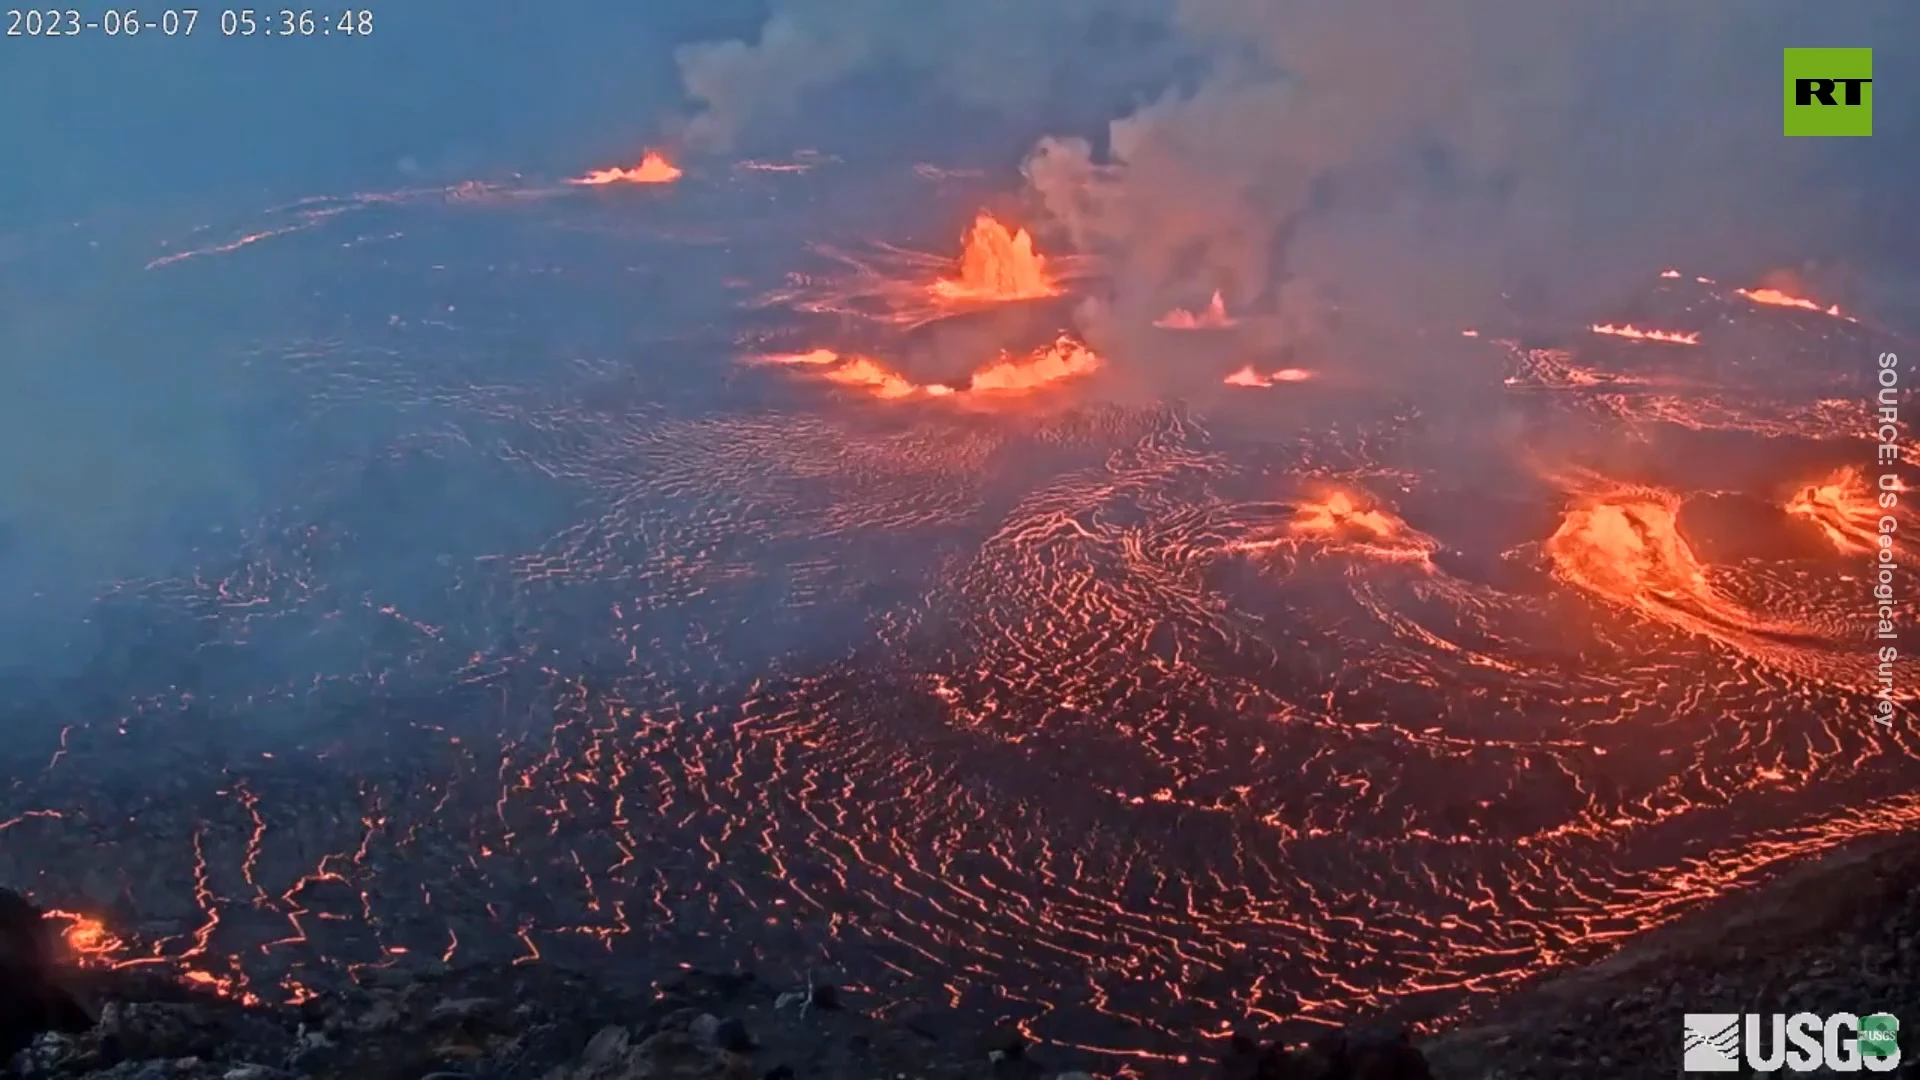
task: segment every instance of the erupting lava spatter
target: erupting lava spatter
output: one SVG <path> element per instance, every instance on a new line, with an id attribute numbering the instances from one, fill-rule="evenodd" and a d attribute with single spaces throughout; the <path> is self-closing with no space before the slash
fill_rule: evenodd
<path id="1" fill-rule="evenodd" d="M 1227 313 L 1221 291 L 1215 290 L 1205 310 L 1197 312 L 1181 309 L 1174 309 L 1156 321 L 1153 325 L 1165 329 L 1187 330 L 1228 328 L 1236 323 Z"/>
<path id="2" fill-rule="evenodd" d="M 974 372 L 963 389 L 941 383 L 919 384 L 870 357 L 844 355 L 829 349 L 816 349 L 808 352 L 764 355 L 751 358 L 753 362 L 800 368 L 839 386 L 860 389 L 884 400 L 898 400 L 917 396 L 944 397 L 961 393 L 1004 397 L 1036 392 L 1059 383 L 1097 372 L 1103 365 L 1099 356 L 1078 340 L 1063 334 L 1049 345 L 1022 356 L 1002 355 L 998 360 Z"/>
<path id="3" fill-rule="evenodd" d="M 979 214 L 963 239 L 963 248 L 953 276 L 937 279 L 931 287 L 934 295 L 944 300 L 974 304 L 1040 299 L 1059 295 L 1060 290 L 1051 273 L 1046 258 L 1036 251 L 1032 235 L 1024 228 L 1010 229 L 990 214 Z"/>
<path id="4" fill-rule="evenodd" d="M 1699 345 L 1701 335 L 1697 332 L 1682 332 L 1653 329 L 1641 329 L 1631 325 L 1595 324 L 1588 328 L 1594 333 L 1640 341 L 1687 345 Z"/>
<path id="5" fill-rule="evenodd" d="M 683 171 L 672 163 L 659 151 L 647 150 L 637 165 L 629 167 L 615 167 L 596 169 L 569 182 L 576 185 L 593 186 L 616 184 L 659 184 L 670 183 L 683 177 Z"/>
<path id="6" fill-rule="evenodd" d="M 995 363 L 974 373 L 968 385 L 969 392 L 1003 394 L 1032 392 L 1069 379 L 1091 374 L 1103 366 L 1100 357 L 1082 343 L 1063 334 L 1050 345 L 1024 357 L 1004 357 Z"/>
<path id="7" fill-rule="evenodd" d="M 1308 381 L 1314 377 L 1312 372 L 1297 368 L 1286 368 L 1264 373 L 1259 371 L 1253 365 L 1246 365 L 1223 378 L 1224 385 L 1249 388 L 1269 388 L 1282 384 Z"/>
<path id="8" fill-rule="evenodd" d="M 917 384 L 868 357 L 856 356 L 844 359 L 839 365 L 823 370 L 821 378 L 839 385 L 865 390 L 884 400 L 894 400 L 913 396 L 926 392 L 928 388 Z"/>
<path id="9" fill-rule="evenodd" d="M 1316 490 L 1290 502 L 1291 510 L 1274 535 L 1252 538 L 1231 544 L 1229 550 L 1245 552 L 1304 548 L 1379 561 L 1410 564 L 1431 569 L 1433 556 L 1440 546 L 1434 538 L 1410 527 L 1405 521 L 1378 500 L 1352 487 L 1319 485 Z"/>

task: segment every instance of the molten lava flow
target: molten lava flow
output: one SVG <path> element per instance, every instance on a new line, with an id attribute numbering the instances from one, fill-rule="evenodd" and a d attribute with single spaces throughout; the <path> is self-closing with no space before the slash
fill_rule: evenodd
<path id="1" fill-rule="evenodd" d="M 1773 288 L 1764 288 L 1752 290 L 1736 287 L 1735 294 L 1755 303 L 1764 305 L 1797 308 L 1821 313 L 1840 318 L 1847 318 L 1837 304 L 1825 307 L 1812 300 L 1792 295 Z"/>
<path id="2" fill-rule="evenodd" d="M 1678 527 L 1683 498 L 1674 492 L 1648 487 L 1615 485 L 1580 496 L 1544 547 L 1556 578 L 1608 603 L 1675 630 L 1705 638 L 1779 670 L 1854 689 L 1869 685 L 1864 652 L 1832 649 L 1833 633 L 1803 616 L 1768 613 L 1732 595 L 1719 581 L 1738 581 L 1737 577 L 1713 570 L 1699 558 Z"/>
<path id="3" fill-rule="evenodd" d="M 1063 334 L 1053 344 L 1026 357 L 1006 358 L 973 374 L 969 387 L 970 392 L 1003 394 L 1030 392 L 1067 379 L 1093 373 L 1103 365 L 1100 357 L 1083 344 Z"/>
<path id="4" fill-rule="evenodd" d="M 578 185 L 595 186 L 619 183 L 652 184 L 670 183 L 681 178 L 683 172 L 657 151 L 647 150 L 639 164 L 631 167 L 616 167 L 593 170 L 586 175 L 569 182 Z"/>
<path id="5" fill-rule="evenodd" d="M 1880 523 L 1890 513 L 1881 508 L 1877 496 L 1859 467 L 1844 467 L 1817 483 L 1801 488 L 1786 503 L 1784 509 L 1789 515 L 1814 524 L 1840 554 L 1866 554 L 1880 546 Z M 1905 547 L 1897 531 L 1890 546 Z M 1896 484 L 1894 494 L 1905 492 L 1905 486 Z M 1896 528 L 1903 528 L 1905 523 L 1896 523 Z"/>
<path id="6" fill-rule="evenodd" d="M 1313 377 L 1312 373 L 1303 369 L 1293 368 L 1280 369 L 1269 373 L 1261 373 L 1251 365 L 1247 365 L 1226 376 L 1223 381 L 1227 385 L 1251 388 L 1268 388 L 1284 383 L 1307 381 Z"/>
<path id="7" fill-rule="evenodd" d="M 943 300 L 977 303 L 1028 300 L 1059 295 L 1059 289 L 1050 272 L 1046 258 L 1035 251 L 1033 239 L 1026 229 L 1010 230 L 988 213 L 979 214 L 965 238 L 956 276 L 937 279 L 931 288 L 935 296 Z"/>
<path id="8" fill-rule="evenodd" d="M 1590 498 L 1570 510 L 1545 546 L 1558 577 L 1620 606 L 1635 609 L 1666 622 L 1696 622 L 1704 615 L 1736 626 L 1744 614 L 1734 610 L 1713 592 L 1706 570 L 1678 530 L 1679 497 L 1663 490 L 1624 488 L 1605 496 Z"/>
<path id="9" fill-rule="evenodd" d="M 1154 323 L 1157 328 L 1184 330 L 1228 328 L 1235 322 L 1226 312 L 1222 294 L 1215 290 L 1206 310 L 1197 313 L 1182 309 L 1175 309 Z"/>
<path id="10" fill-rule="evenodd" d="M 1595 324 L 1589 327 L 1592 332 L 1603 335 L 1616 336 L 1641 341 L 1688 345 L 1699 345 L 1700 334 L 1652 329 L 1643 330 L 1632 325 Z"/>

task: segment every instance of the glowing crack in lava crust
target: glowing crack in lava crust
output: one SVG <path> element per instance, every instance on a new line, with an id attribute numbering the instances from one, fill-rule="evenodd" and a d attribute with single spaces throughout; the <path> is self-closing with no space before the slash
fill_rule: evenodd
<path id="1" fill-rule="evenodd" d="M 822 193 L 865 199 L 858 178 L 825 163 L 806 171 L 737 170 L 687 200 L 481 199 L 466 189 L 347 196 L 220 220 L 183 247 L 129 248 L 117 221 L 85 264 L 117 257 L 183 327 L 206 311 L 208 332 L 171 343 L 259 397 L 260 424 L 295 444 L 267 506 L 208 524 L 180 566 L 108 582 L 88 620 L 86 696 L 5 682 L 0 863 L 66 922 L 70 947 L 94 963 L 144 966 L 244 999 L 297 1001 L 375 972 L 467 963 L 595 965 L 643 975 L 670 963 L 839 968 L 848 998 L 886 1015 L 929 1006 L 1010 1021 L 1119 1075 L 1174 1075 L 1251 1017 L 1295 1038 L 1367 1014 L 1439 1023 L 1536 974 L 1586 960 L 1804 856 L 1920 824 L 1912 726 L 1872 723 L 1859 486 L 1832 463 L 1870 460 L 1868 358 L 1885 346 L 1868 326 L 1741 300 L 1684 277 L 1653 277 L 1655 296 L 1765 329 L 1728 362 L 1720 328 L 1686 349 L 1621 342 L 1564 324 L 1559 351 L 1445 333 L 1450 385 L 1350 385 L 1332 360 L 1222 381 L 1233 355 L 1163 395 L 1152 377 L 1223 341 L 1147 332 L 1168 354 L 1124 357 L 1097 337 L 992 337 L 1021 300 L 955 315 L 933 293 L 956 259 L 884 248 L 860 221 L 822 225 Z M 983 334 L 938 378 L 916 365 L 908 330 L 948 316 Z M 303 302 L 237 336 L 221 297 L 282 285 Z M 983 289 L 1075 288 L 1066 253 L 1029 273 L 974 272 Z M 816 281 L 791 278 L 829 240 L 869 253 Z M 1714 531 L 1738 453 L 1747 526 Z M 1654 475 L 1611 476 L 1601 462 L 1641 449 Z"/>

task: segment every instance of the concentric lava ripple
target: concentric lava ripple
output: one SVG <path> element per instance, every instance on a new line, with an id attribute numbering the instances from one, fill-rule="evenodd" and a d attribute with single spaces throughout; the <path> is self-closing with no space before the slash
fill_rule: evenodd
<path id="1" fill-rule="evenodd" d="M 1298 1035 L 1366 1013 L 1434 1022 L 1547 969 L 1588 958 L 1793 859 L 1920 822 L 1914 731 L 1875 725 L 1851 630 L 1864 609 L 1835 568 L 1859 569 L 1850 488 L 1781 506 L 1820 473 L 1773 477 L 1757 499 L 1831 529 L 1834 563 L 1713 564 L 1681 522 L 1691 490 L 1487 459 L 1461 478 L 1459 417 L 1431 418 L 1418 397 L 1328 388 L 1312 416 L 1260 425 L 1184 403 L 1100 404 L 1076 338 L 1006 369 L 987 356 L 950 403 L 902 406 L 865 387 L 807 387 L 830 372 L 867 373 L 856 352 L 792 350 L 742 372 L 728 312 L 635 309 L 633 233 L 596 245 L 601 199 L 549 200 L 543 263 L 526 256 L 531 202 L 462 203 L 443 195 L 382 204 L 397 235 L 376 250 L 331 241 L 277 262 L 274 242 L 200 249 L 194 289 L 283 278 L 353 314 L 271 335 L 231 363 L 270 376 L 312 457 L 280 507 L 176 575 L 119 582 L 101 601 L 88 701 L 10 700 L 0 871 L 67 915 L 73 946 L 102 963 L 150 965 L 241 997 L 297 999 L 371 969 L 558 960 L 636 970 L 670 961 L 839 966 L 853 996 L 882 1011 L 936 1005 L 1010 1016 L 1036 1037 L 1088 1049 L 1112 1072 L 1173 1073 L 1250 1016 Z M 1529 432 L 1592 427 L 1618 448 L 1657 424 L 1686 436 L 1852 439 L 1843 374 L 1813 398 L 1707 387 L 1720 331 L 1688 349 L 1619 343 L 1568 326 L 1568 350 L 1523 352 L 1471 422 Z M 896 329 L 925 313 L 948 258 L 916 265 L 860 326 Z M 818 290 L 754 312 L 790 341 L 825 341 Z M 1540 515 L 1498 523 L 1526 540 L 1489 544 L 1487 513 L 1452 494 L 1481 487 Z M 1073 408 L 951 408 L 1040 378 Z M 762 254 L 745 244 L 701 247 L 721 274 L 770 286 Z M 523 333 L 526 313 L 599 329 L 548 345 Z M 686 234 L 719 227 L 663 199 L 646 208 Z M 333 241 L 325 205 L 272 220 Z M 691 250 L 654 239 L 644 254 L 671 267 Z M 1240 411 L 1285 406 L 1278 395 L 1228 395 Z M 1802 413 L 1833 422 L 1788 432 Z"/>

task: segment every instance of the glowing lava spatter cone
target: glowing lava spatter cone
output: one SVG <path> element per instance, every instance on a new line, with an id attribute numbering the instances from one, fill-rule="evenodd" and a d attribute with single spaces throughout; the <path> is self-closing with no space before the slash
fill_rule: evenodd
<path id="1" fill-rule="evenodd" d="M 1050 273 L 1046 258 L 1035 251 L 1033 237 L 1024 229 L 1011 230 L 988 213 L 979 214 L 965 237 L 956 275 L 935 280 L 931 292 L 942 300 L 969 302 L 1002 302 L 1044 298 L 1059 295 L 1059 288 Z"/>
<path id="2" fill-rule="evenodd" d="M 570 180 L 573 185 L 598 186 L 622 183 L 639 184 L 661 184 L 674 182 L 682 177 L 683 171 L 657 151 L 647 150 L 637 165 L 630 167 L 617 167 L 596 169 L 581 177 Z"/>

